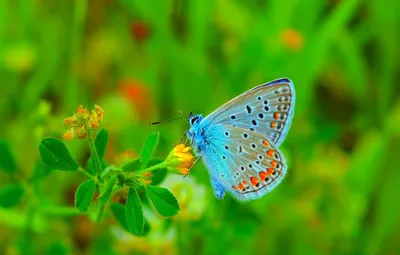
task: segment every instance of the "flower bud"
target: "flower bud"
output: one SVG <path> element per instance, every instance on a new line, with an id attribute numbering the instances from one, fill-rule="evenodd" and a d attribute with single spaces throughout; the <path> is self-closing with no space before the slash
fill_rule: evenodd
<path id="1" fill-rule="evenodd" d="M 190 169 L 190 168 L 193 164 L 194 160 L 194 156 L 193 155 L 190 151 L 190 147 L 185 147 L 185 145 L 183 144 L 179 144 L 170 152 L 166 160 L 165 159 L 166 165 L 166 167 L 173 172 L 185 175 L 189 173 Z"/>

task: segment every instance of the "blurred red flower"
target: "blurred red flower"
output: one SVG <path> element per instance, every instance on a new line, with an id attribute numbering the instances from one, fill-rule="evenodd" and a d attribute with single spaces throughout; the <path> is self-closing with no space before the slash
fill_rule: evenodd
<path id="1" fill-rule="evenodd" d="M 144 84 L 138 81 L 128 80 L 121 80 L 118 85 L 118 90 L 121 96 L 122 96 L 129 100 L 135 107 L 140 120 L 145 121 L 149 117 L 152 110 L 151 103 L 152 102 L 149 91 Z"/>
<path id="2" fill-rule="evenodd" d="M 301 49 L 302 49 L 304 42 L 304 38 L 302 34 L 298 30 L 292 29 L 287 29 L 283 31 L 281 35 L 281 41 L 285 47 L 293 51 L 298 51 Z"/>
<path id="3" fill-rule="evenodd" d="M 133 23 L 131 26 L 131 31 L 132 35 L 137 42 L 142 43 L 149 38 L 150 34 L 150 29 L 147 23 L 143 21 L 139 20 L 138 20 L 134 22 Z"/>

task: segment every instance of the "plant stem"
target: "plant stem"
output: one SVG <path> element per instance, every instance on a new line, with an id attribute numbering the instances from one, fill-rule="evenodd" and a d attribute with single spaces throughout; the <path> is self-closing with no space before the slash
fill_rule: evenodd
<path id="1" fill-rule="evenodd" d="M 77 170 L 81 172 L 90 178 L 94 178 L 94 176 L 93 176 L 84 169 L 82 168 L 80 168 Z"/>
<path id="2" fill-rule="evenodd" d="M 79 211 L 76 207 L 62 206 L 53 206 L 55 205 L 49 206 L 43 206 L 43 205 L 39 207 L 38 210 L 44 214 L 50 215 L 65 216 L 72 216 L 76 215 L 85 214 L 85 213 Z"/>
<path id="3" fill-rule="evenodd" d="M 88 133 L 88 138 L 91 149 L 92 155 L 92 161 L 94 158 L 94 161 L 97 166 L 97 171 L 96 176 L 98 176 L 101 172 L 102 174 L 102 168 L 100 159 L 92 137 L 91 131 L 89 128 Z"/>
<path id="4" fill-rule="evenodd" d="M 140 174 L 138 175 L 145 173 L 145 172 L 149 172 L 165 167 L 166 163 L 164 162 L 166 161 L 162 162 L 158 164 L 152 166 L 138 171 L 137 174 Z"/>

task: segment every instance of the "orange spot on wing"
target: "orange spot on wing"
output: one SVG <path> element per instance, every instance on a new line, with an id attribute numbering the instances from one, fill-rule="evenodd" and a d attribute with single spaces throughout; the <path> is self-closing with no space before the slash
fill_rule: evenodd
<path id="1" fill-rule="evenodd" d="M 267 175 L 267 173 L 265 172 L 260 172 L 259 175 L 260 175 L 260 179 L 263 181 L 266 179 Z"/>
<path id="2" fill-rule="evenodd" d="M 267 170 L 267 174 L 270 175 L 272 175 L 272 172 L 275 170 L 272 168 L 268 168 Z"/>
<path id="3" fill-rule="evenodd" d="M 274 113 L 274 117 L 277 121 L 279 118 L 279 113 L 277 112 Z"/>
<path id="4" fill-rule="evenodd" d="M 273 157 L 274 153 L 274 150 L 271 149 L 266 152 L 268 156 Z"/>
<path id="5" fill-rule="evenodd" d="M 245 181 L 242 182 L 244 183 L 242 184 L 247 185 L 247 182 Z"/>
<path id="6" fill-rule="evenodd" d="M 274 160 L 270 162 L 270 164 L 274 169 L 277 165 L 277 161 L 274 161 Z"/>
<path id="7" fill-rule="evenodd" d="M 266 146 L 269 146 L 269 143 L 265 140 L 263 140 L 263 144 Z"/>
<path id="8" fill-rule="evenodd" d="M 255 177 L 251 177 L 250 179 L 252 186 L 254 186 L 258 184 L 259 182 L 259 180 Z"/>
<path id="9" fill-rule="evenodd" d="M 276 122 L 271 122 L 270 126 L 271 128 L 275 128 L 277 124 Z"/>
<path id="10" fill-rule="evenodd" d="M 243 191 L 244 190 L 244 186 L 241 182 L 238 186 L 239 189 Z"/>
<path id="11" fill-rule="evenodd" d="M 237 190 L 237 187 L 236 186 L 232 186 L 233 189 L 236 190 Z"/>

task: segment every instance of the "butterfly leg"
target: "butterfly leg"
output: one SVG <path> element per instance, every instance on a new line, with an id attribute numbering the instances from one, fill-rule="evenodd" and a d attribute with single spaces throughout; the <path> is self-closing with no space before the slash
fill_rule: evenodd
<path id="1" fill-rule="evenodd" d="M 201 156 L 199 157 L 188 167 L 189 171 L 184 175 L 185 178 L 187 174 L 188 175 L 189 174 L 191 169 L 201 158 Z"/>
<path id="2" fill-rule="evenodd" d="M 185 131 L 182 136 L 179 142 L 179 144 L 183 144 L 181 143 L 185 144 L 185 146 L 189 138 L 188 137 L 188 131 Z M 184 143 L 183 143 L 183 139 L 185 138 L 186 135 L 186 139 Z"/>
<path id="3" fill-rule="evenodd" d="M 225 193 L 225 189 L 222 184 L 216 177 L 212 175 L 211 178 L 211 182 L 215 197 L 221 200 L 224 197 Z"/>

